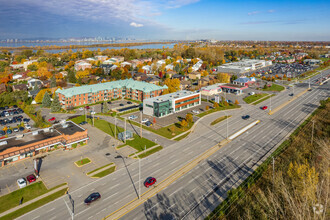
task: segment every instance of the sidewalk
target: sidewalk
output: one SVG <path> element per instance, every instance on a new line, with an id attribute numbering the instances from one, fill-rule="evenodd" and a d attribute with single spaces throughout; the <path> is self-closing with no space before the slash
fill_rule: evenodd
<path id="1" fill-rule="evenodd" d="M 18 210 L 39 200 L 44 198 L 55 193 L 56 192 L 57 192 L 63 189 L 68 188 L 68 185 L 64 185 L 51 191 L 40 196 L 36 198 L 26 202 L 21 205 L 17 206 L 2 213 L 0 213 L 0 217 L 2 217 L 13 212 Z"/>

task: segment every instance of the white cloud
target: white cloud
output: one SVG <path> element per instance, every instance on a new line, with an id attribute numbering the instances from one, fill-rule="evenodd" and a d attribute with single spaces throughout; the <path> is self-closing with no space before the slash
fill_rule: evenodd
<path id="1" fill-rule="evenodd" d="M 272 9 L 271 9 L 267 11 L 269 12 L 267 13 L 274 13 L 276 11 Z"/>
<path id="2" fill-rule="evenodd" d="M 143 27 L 144 25 L 143 24 L 139 24 L 134 22 L 132 22 L 131 21 L 130 26 L 137 27 Z"/>
<path id="3" fill-rule="evenodd" d="M 254 12 L 249 12 L 248 15 L 253 15 L 261 13 L 260 11 L 252 11 Z"/>

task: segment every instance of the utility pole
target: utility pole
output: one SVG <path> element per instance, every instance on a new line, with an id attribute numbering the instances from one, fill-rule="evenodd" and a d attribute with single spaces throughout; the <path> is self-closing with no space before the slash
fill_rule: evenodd
<path id="1" fill-rule="evenodd" d="M 269 113 L 271 113 L 271 103 L 272 105 L 271 101 L 272 93 L 270 96 L 270 106 Z"/>
<path id="2" fill-rule="evenodd" d="M 93 112 L 91 113 L 93 116 L 93 128 L 94 126 L 94 119 L 95 115 L 94 117 L 95 113 L 94 108 L 93 106 Z"/>
<path id="3" fill-rule="evenodd" d="M 114 133 L 114 137 L 116 140 L 116 114 L 115 116 L 115 127 L 114 131 L 115 129 Z"/>
<path id="4" fill-rule="evenodd" d="M 310 77 L 309 80 L 309 91 L 311 89 L 310 84 Z"/>
<path id="5" fill-rule="evenodd" d="M 142 139 L 142 111 L 140 111 L 140 136 Z"/>
<path id="6" fill-rule="evenodd" d="M 125 122 L 124 127 L 124 142 L 126 145 L 126 119 L 125 117 L 124 124 Z"/>
<path id="7" fill-rule="evenodd" d="M 141 190 L 141 186 L 140 182 L 141 178 L 141 160 L 135 152 L 135 156 L 138 158 L 139 162 L 139 179 L 138 184 L 139 188 L 138 197 L 140 200 Z"/>
<path id="8" fill-rule="evenodd" d="M 67 205 L 68 208 L 71 212 L 71 216 L 72 220 L 74 220 L 74 201 L 71 196 L 68 192 L 68 190 L 66 193 L 68 196 L 72 206 L 72 210 L 71 211 Z"/>
<path id="9" fill-rule="evenodd" d="M 311 141 L 311 146 L 313 144 L 313 140 L 314 128 L 314 122 L 315 122 L 313 119 L 312 124 L 313 122 L 312 126 L 312 130 Z"/>

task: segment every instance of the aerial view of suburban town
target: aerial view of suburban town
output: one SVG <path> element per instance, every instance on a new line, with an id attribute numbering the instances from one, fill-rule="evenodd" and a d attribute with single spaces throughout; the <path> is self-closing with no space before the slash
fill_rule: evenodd
<path id="1" fill-rule="evenodd" d="M 330 2 L 326 0 L 306 1 L 287 1 L 159 0 L 14 0 L 10 1 L 0 0 L 0 220 L 115 220 L 229 220 L 280 219 L 323 220 L 330 219 L 329 203 L 330 187 L 330 82 Z"/>

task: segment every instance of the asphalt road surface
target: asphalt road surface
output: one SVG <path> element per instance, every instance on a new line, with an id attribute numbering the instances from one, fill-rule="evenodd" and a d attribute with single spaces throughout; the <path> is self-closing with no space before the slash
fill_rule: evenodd
<path id="1" fill-rule="evenodd" d="M 252 172 L 252 168 L 261 161 L 265 159 L 264 155 L 273 150 L 313 111 L 319 106 L 319 100 L 329 97 L 329 84 L 320 86 L 312 84 L 313 89 L 291 102 L 273 115 L 268 115 L 268 111 L 261 110 L 260 106 L 267 105 L 273 109 L 292 98 L 289 94 L 291 89 L 282 92 L 276 96 L 256 106 L 245 105 L 239 110 L 226 112 L 233 116 L 228 120 L 229 136 L 255 120 L 260 120 L 261 122 L 228 144 L 146 202 L 127 213 L 121 219 L 202 219 L 210 213 L 225 197 L 227 191 L 244 179 Z M 210 122 L 219 117 L 224 116 L 224 111 L 204 118 L 197 126 L 195 132 L 182 141 L 173 144 L 161 151 L 141 161 L 141 181 L 139 186 L 138 161 L 118 170 L 112 174 L 69 193 L 75 201 L 75 219 L 102 219 L 136 198 L 139 192 L 143 193 L 147 190 L 143 185 L 143 181 L 149 176 L 153 176 L 160 182 L 184 165 L 198 156 L 205 151 L 226 138 L 226 120 L 211 127 Z M 58 199 L 24 215 L 17 219 L 71 219 L 70 209 L 71 205 L 67 195 Z M 103 198 L 88 206 L 83 205 L 83 201 L 91 192 L 99 192 Z M 295 95 L 307 89 L 309 83 L 301 83 L 295 87 Z M 240 117 L 247 114 L 252 117 L 248 120 L 244 120 Z M 313 81 L 320 76 L 314 76 Z"/>

